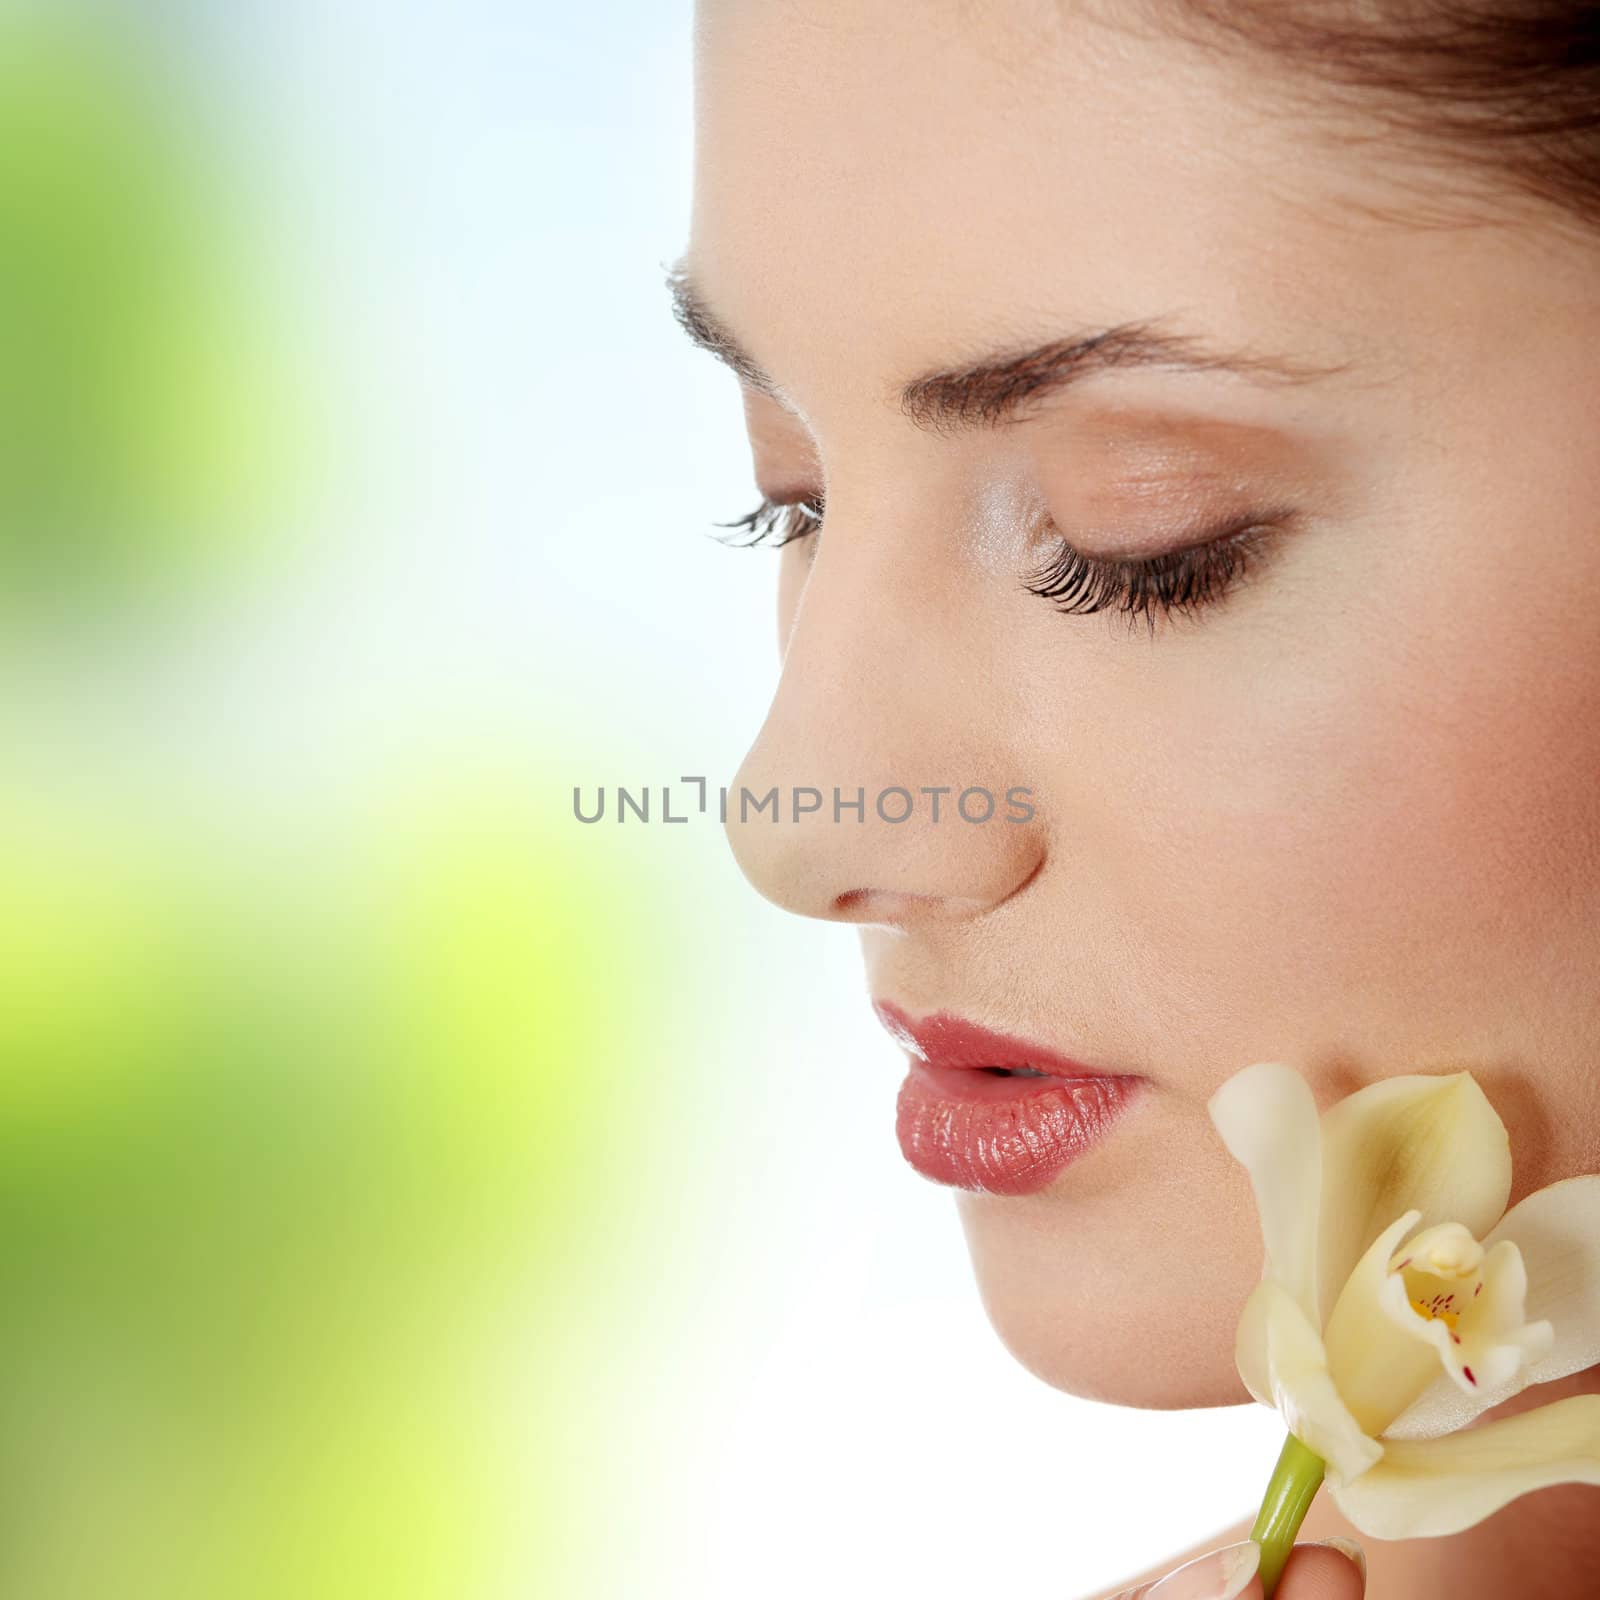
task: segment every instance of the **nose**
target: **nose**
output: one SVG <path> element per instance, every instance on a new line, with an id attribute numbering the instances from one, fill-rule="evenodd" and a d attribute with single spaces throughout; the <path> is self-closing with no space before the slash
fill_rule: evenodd
<path id="1" fill-rule="evenodd" d="M 854 538 L 830 501 L 830 514 L 789 627 L 780 678 L 764 724 L 729 787 L 725 828 L 740 869 L 763 896 L 795 913 L 840 922 L 903 924 L 971 919 L 1002 904 L 1036 876 L 1044 862 L 1046 830 L 1017 730 L 1026 725 L 1007 702 L 1003 667 L 994 654 L 1005 632 L 950 572 L 925 585 L 907 581 L 906 551 L 888 538 Z"/>

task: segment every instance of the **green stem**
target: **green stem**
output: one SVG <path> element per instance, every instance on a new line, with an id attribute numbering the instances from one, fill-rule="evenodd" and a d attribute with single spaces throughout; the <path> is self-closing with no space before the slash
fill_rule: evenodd
<path id="1" fill-rule="evenodd" d="M 1325 1463 L 1291 1433 L 1286 1439 L 1266 1491 L 1250 1537 L 1262 1547 L 1259 1570 L 1264 1600 L 1270 1600 L 1292 1549 L 1296 1535 L 1323 1480 Z"/>

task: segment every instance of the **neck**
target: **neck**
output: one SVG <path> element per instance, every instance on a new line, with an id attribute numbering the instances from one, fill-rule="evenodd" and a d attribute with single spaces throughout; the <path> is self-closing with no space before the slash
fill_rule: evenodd
<path id="1" fill-rule="evenodd" d="M 1366 1539 L 1343 1518 L 1327 1492 L 1319 1495 L 1298 1536 L 1301 1542 L 1339 1535 L 1358 1540 L 1367 1554 L 1369 1595 L 1450 1594 L 1453 1600 L 1503 1600 L 1507 1595 L 1531 1599 L 1593 1592 L 1600 1569 L 1600 1519 L 1595 1516 L 1594 1488 L 1582 1485 L 1566 1485 L 1537 1491 L 1514 1501 L 1486 1521 L 1451 1537 L 1393 1542 Z M 1555 1382 L 1535 1386 L 1485 1415 L 1485 1421 L 1513 1415 L 1575 1394 L 1600 1393 L 1600 1366 Z"/>

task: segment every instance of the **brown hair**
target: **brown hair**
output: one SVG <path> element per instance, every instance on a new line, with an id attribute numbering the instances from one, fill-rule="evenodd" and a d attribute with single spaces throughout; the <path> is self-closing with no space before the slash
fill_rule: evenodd
<path id="1" fill-rule="evenodd" d="M 1156 0 L 1142 9 L 1152 25 L 1202 43 L 1280 59 L 1331 87 L 1348 90 L 1347 103 L 1424 150 L 1443 155 L 1504 187 L 1559 207 L 1588 226 L 1600 228 L 1600 5 L 1563 0 Z"/>

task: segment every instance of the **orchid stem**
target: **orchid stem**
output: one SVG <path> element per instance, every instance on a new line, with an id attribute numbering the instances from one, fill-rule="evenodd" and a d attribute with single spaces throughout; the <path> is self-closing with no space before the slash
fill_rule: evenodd
<path id="1" fill-rule="evenodd" d="M 1261 1548 L 1259 1572 L 1264 1600 L 1270 1600 L 1292 1549 L 1298 1531 L 1323 1480 L 1326 1463 L 1290 1433 L 1280 1453 L 1250 1536 Z"/>

